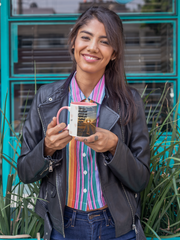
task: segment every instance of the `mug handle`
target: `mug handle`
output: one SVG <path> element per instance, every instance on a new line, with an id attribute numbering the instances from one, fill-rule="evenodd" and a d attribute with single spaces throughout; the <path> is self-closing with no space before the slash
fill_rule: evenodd
<path id="1" fill-rule="evenodd" d="M 59 117 L 62 110 L 67 109 L 69 111 L 70 111 L 70 107 L 66 106 L 65 106 L 61 108 L 60 108 L 57 114 L 57 124 L 59 124 Z M 65 129 L 64 127 L 64 130 L 68 130 L 69 128 L 69 123 L 68 125 Z"/>

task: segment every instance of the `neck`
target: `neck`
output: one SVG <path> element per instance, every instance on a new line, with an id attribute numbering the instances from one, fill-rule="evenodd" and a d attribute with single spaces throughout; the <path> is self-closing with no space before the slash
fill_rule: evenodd
<path id="1" fill-rule="evenodd" d="M 78 84 L 79 87 L 85 96 L 87 98 L 88 98 L 94 88 L 101 78 L 102 76 L 102 74 L 98 76 L 97 75 L 99 74 L 91 74 L 93 75 L 87 74 L 78 74 L 78 72 L 77 70 L 76 76 L 76 80 Z"/>

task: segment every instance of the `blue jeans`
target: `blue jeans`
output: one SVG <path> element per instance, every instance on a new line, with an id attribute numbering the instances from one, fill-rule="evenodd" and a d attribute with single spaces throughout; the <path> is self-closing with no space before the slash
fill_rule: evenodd
<path id="1" fill-rule="evenodd" d="M 135 240 L 136 238 L 135 231 L 133 231 L 133 230 L 126 234 L 117 238 L 115 236 L 115 225 L 108 209 L 91 211 L 92 212 L 85 212 L 67 207 L 66 206 L 64 215 L 65 233 L 65 239 L 72 240 L 127 240 Z M 54 229 L 53 228 L 51 236 L 51 240 L 64 240 L 63 236 L 58 232 Z"/>

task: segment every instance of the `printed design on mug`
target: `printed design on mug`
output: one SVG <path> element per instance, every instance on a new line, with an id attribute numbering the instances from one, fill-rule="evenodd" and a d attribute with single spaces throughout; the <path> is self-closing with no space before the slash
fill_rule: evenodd
<path id="1" fill-rule="evenodd" d="M 96 129 L 96 114 L 97 106 L 88 107 L 84 106 L 79 106 L 78 111 L 78 125 L 77 136 L 89 136 L 95 133 L 96 132 L 95 127 Z"/>

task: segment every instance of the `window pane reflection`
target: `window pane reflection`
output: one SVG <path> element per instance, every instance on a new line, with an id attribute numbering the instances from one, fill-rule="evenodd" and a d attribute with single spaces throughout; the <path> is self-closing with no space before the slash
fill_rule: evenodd
<path id="1" fill-rule="evenodd" d="M 161 1 L 157 0 L 152 1 L 146 0 L 68 0 L 64 1 L 60 0 L 11 0 L 12 8 L 12 16 L 23 15 L 49 15 L 75 13 L 80 13 L 84 11 L 92 5 L 101 6 L 108 8 L 118 13 L 124 14 L 125 13 L 145 13 L 143 14 L 150 13 L 160 13 L 164 12 L 173 13 L 175 6 L 175 0 L 165 0 Z"/>
<path id="2" fill-rule="evenodd" d="M 23 120 L 26 117 L 31 105 L 33 98 L 35 94 L 35 87 L 34 83 L 14 83 L 11 87 L 12 94 L 11 95 L 11 102 L 12 106 L 11 111 L 11 121 L 13 124 L 15 131 L 18 132 L 21 130 Z M 162 102 L 158 105 L 158 103 L 162 95 L 165 86 L 164 82 L 141 82 L 132 81 L 128 83 L 133 87 L 137 89 L 141 96 L 146 86 L 147 88 L 143 97 L 144 98 L 150 93 L 151 93 L 148 99 L 145 112 L 147 118 L 151 107 L 151 113 L 156 109 L 153 116 L 157 115 L 160 109 Z M 167 82 L 166 85 L 166 89 L 168 89 L 168 92 L 166 96 L 166 100 L 164 102 L 162 111 L 158 120 L 158 124 L 161 125 L 162 122 L 167 116 L 168 111 L 167 106 L 171 111 L 176 101 L 176 95 L 175 91 L 176 87 L 176 82 Z M 41 85 L 48 83 L 44 81 L 45 82 L 37 83 L 37 89 L 39 89 Z M 148 124 L 148 128 L 150 129 L 152 125 L 152 117 Z M 168 129 L 171 131 L 171 128 Z"/>
<path id="3" fill-rule="evenodd" d="M 61 24 L 57 23 L 45 24 L 37 24 L 19 25 L 16 23 L 11 23 L 11 76 L 22 75 L 33 75 L 35 71 L 34 66 L 34 61 L 36 64 L 36 74 L 39 75 L 41 74 L 46 75 L 67 74 L 71 72 L 72 62 L 68 49 L 67 41 L 70 30 L 73 26 L 72 24 Z M 173 54 L 175 46 L 174 47 L 173 23 L 166 23 L 142 22 L 140 23 L 124 22 L 125 42 L 126 42 L 125 55 L 125 67 L 126 73 L 147 74 L 158 74 L 171 73 L 175 74 L 175 65 L 174 63 L 176 58 Z"/>
<path id="4" fill-rule="evenodd" d="M 126 73 L 173 73 L 174 69 L 173 68 L 173 63 L 175 60 L 175 56 L 173 56 L 173 47 L 175 47 L 173 44 L 173 25 L 170 23 L 157 23 L 146 22 L 142 23 L 125 23 L 124 25 L 126 46 L 125 55 L 126 60 L 125 65 Z"/>
<path id="5" fill-rule="evenodd" d="M 11 100 L 11 121 L 13 124 L 14 129 L 16 132 L 20 132 L 22 129 L 22 124 L 27 115 L 33 100 L 35 93 L 35 84 L 33 83 L 26 84 L 20 83 L 22 84 L 16 83 L 18 84 L 13 84 L 12 92 L 11 97 L 12 97 Z M 37 83 L 36 85 L 38 90 L 43 84 Z"/>
<path id="6" fill-rule="evenodd" d="M 67 40 L 68 35 L 73 25 L 67 24 L 46 24 L 42 25 L 38 24 L 22 25 L 17 25 L 16 23 L 12 23 L 12 29 L 11 52 L 11 59 L 12 57 L 11 66 L 12 71 L 11 75 L 31 75 L 35 73 L 34 63 L 36 66 L 36 74 L 57 74 L 70 73 L 72 65 L 71 57 L 68 51 Z M 14 50 L 18 49 L 18 53 L 14 52 Z"/>
<path id="7" fill-rule="evenodd" d="M 176 101 L 176 97 L 175 88 L 176 90 L 175 84 L 171 82 L 167 82 L 166 84 L 161 82 L 156 82 L 146 83 L 148 82 L 138 83 L 134 82 L 133 84 L 131 81 L 130 85 L 138 90 L 141 96 L 142 95 L 146 86 L 147 86 L 145 93 L 143 96 L 143 100 L 144 99 L 150 94 L 146 103 L 145 113 L 147 119 L 149 112 L 149 110 L 152 116 L 149 120 L 148 125 L 148 129 L 150 130 L 152 126 L 152 121 L 154 116 L 155 118 L 156 117 L 160 110 L 163 101 L 159 102 L 163 93 L 164 89 L 166 89 L 167 93 L 165 101 L 163 102 L 163 106 L 158 121 L 158 126 L 159 124 L 160 126 L 167 116 L 169 111 L 171 111 Z M 162 131 L 166 130 L 167 125 L 163 127 Z M 171 127 L 169 124 L 168 129 L 170 131 L 172 131 Z M 154 114 L 151 113 L 155 112 L 154 113 Z"/>

